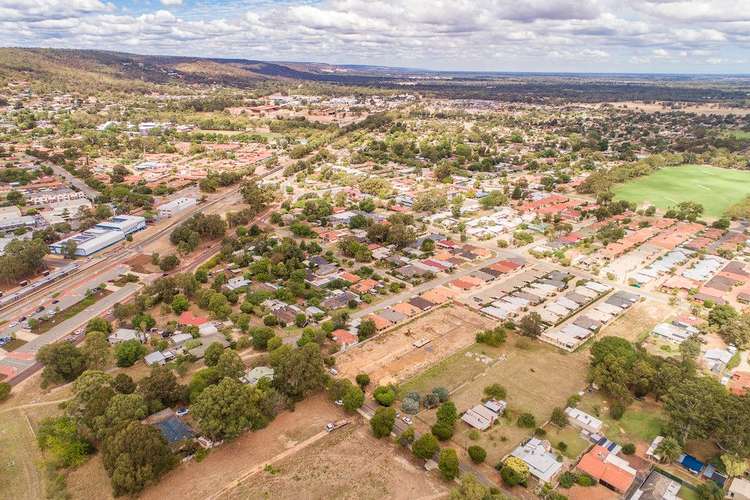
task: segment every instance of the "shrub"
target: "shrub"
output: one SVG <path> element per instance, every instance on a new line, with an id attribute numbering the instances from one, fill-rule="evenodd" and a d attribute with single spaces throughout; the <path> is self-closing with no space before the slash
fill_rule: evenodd
<path id="1" fill-rule="evenodd" d="M 408 447 L 414 442 L 415 438 L 415 433 L 414 428 L 410 427 L 401 433 L 398 439 L 399 444 L 404 447 Z"/>
<path id="2" fill-rule="evenodd" d="M 10 396 L 11 391 L 11 387 L 8 383 L 2 382 L 0 382 L 0 402 L 7 400 Z"/>
<path id="3" fill-rule="evenodd" d="M 433 393 L 428 393 L 422 401 L 423 406 L 427 409 L 431 409 L 436 407 L 439 405 L 440 401 L 439 397 Z"/>
<path id="4" fill-rule="evenodd" d="M 562 452 L 563 452 L 567 451 L 568 447 L 567 443 L 563 441 L 560 441 L 557 446 L 558 449 Z"/>
<path id="5" fill-rule="evenodd" d="M 357 375 L 355 379 L 357 384 L 363 391 L 370 383 L 370 378 L 368 374 L 366 373 L 361 373 Z"/>
<path id="6" fill-rule="evenodd" d="M 447 389 L 443 387 L 438 387 L 433 389 L 432 393 L 436 395 L 441 403 L 448 401 L 449 397 L 449 393 Z"/>
<path id="7" fill-rule="evenodd" d="M 391 408 L 378 408 L 375 413 L 370 422 L 373 433 L 376 438 L 380 438 L 388 436 L 392 431 L 395 421 L 395 410 Z"/>
<path id="8" fill-rule="evenodd" d="M 566 426 L 568 422 L 565 414 L 562 408 L 556 406 L 553 410 L 550 418 L 551 422 L 557 426 L 562 428 Z"/>
<path id="9" fill-rule="evenodd" d="M 394 401 L 396 396 L 394 388 L 391 386 L 379 386 L 374 390 L 373 395 L 375 399 L 380 405 L 385 406 L 390 406 Z"/>
<path id="10" fill-rule="evenodd" d="M 431 431 L 439 440 L 444 441 L 450 439 L 453 435 L 454 431 L 453 426 L 443 422 L 438 421 L 437 423 L 432 426 Z"/>
<path id="11" fill-rule="evenodd" d="M 516 423 L 518 427 L 527 428 L 534 428 L 536 425 L 535 417 L 529 413 L 522 413 L 518 418 Z"/>
<path id="12" fill-rule="evenodd" d="M 485 449 L 477 445 L 473 445 L 468 448 L 468 453 L 472 461 L 477 464 L 483 463 L 486 458 L 487 453 Z"/>
<path id="13" fill-rule="evenodd" d="M 437 451 L 440 448 L 436 437 L 429 433 L 425 433 L 413 443 L 412 450 L 415 456 L 425 459 L 430 459 Z"/>
<path id="14" fill-rule="evenodd" d="M 441 450 L 438 466 L 442 476 L 445 480 L 450 481 L 456 478 L 459 473 L 459 463 L 456 451 L 450 448 Z"/>
<path id="15" fill-rule="evenodd" d="M 418 401 L 410 398 L 407 398 L 402 401 L 401 406 L 402 411 L 409 414 L 414 414 L 418 413 L 420 406 Z"/>
<path id="16" fill-rule="evenodd" d="M 609 410 L 610 417 L 616 420 L 621 419 L 625 411 L 625 405 L 619 402 L 615 402 L 617 403 L 612 404 Z"/>
<path id="17" fill-rule="evenodd" d="M 576 484 L 581 485 L 579 486 L 589 487 L 593 486 L 597 483 L 596 482 L 592 477 L 586 474 L 578 474 L 576 478 Z"/>
<path id="18" fill-rule="evenodd" d="M 501 477 L 504 483 L 509 486 L 526 485 L 529 472 L 527 464 L 516 457 L 509 457 L 501 467 L 500 472 Z"/>
<path id="19" fill-rule="evenodd" d="M 543 428 L 539 427 L 537 427 L 534 431 L 534 436 L 542 438 L 541 437 L 547 436 L 546 435 L 547 433 L 546 432 Z"/>
<path id="20" fill-rule="evenodd" d="M 559 481 L 560 487 L 568 489 L 572 487 L 576 482 L 576 475 L 566 470 L 560 477 Z"/>
<path id="21" fill-rule="evenodd" d="M 632 455 L 636 452 L 635 445 L 632 443 L 627 443 L 622 446 L 622 452 L 626 455 Z"/>
<path id="22" fill-rule="evenodd" d="M 501 385 L 496 383 L 485 387 L 483 392 L 486 397 L 493 399 L 501 400 L 506 398 L 507 394 L 506 389 Z"/>

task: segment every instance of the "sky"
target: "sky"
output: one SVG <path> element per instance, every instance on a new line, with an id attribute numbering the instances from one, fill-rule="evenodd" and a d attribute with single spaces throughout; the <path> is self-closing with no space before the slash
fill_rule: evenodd
<path id="1" fill-rule="evenodd" d="M 245 58 L 254 60 L 322 62 L 336 64 L 361 64 L 445 70 L 561 72 L 750 73 L 750 0 L 399 0 L 0 0 L 0 46 L 102 49 L 147 54 Z"/>

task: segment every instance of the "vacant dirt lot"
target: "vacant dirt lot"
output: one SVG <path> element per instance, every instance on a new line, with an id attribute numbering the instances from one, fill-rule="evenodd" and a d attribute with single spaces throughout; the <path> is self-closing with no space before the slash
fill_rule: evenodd
<path id="1" fill-rule="evenodd" d="M 368 424 L 362 423 L 335 432 L 296 454 L 251 477 L 236 489 L 220 498 L 225 499 L 331 499 L 356 499 L 360 500 L 389 498 L 397 500 L 436 499 L 447 497 L 450 485 L 438 479 L 436 475 L 427 473 L 398 450 L 387 440 L 376 440 L 371 434 Z"/>
<path id="2" fill-rule="evenodd" d="M 644 338 L 651 332 L 656 324 L 664 321 L 675 314 L 675 308 L 671 306 L 651 300 L 646 300 L 637 304 L 630 308 L 627 312 L 605 327 L 597 334 L 597 338 L 601 338 L 605 336 L 617 336 L 628 340 L 634 342 Z"/>
<path id="3" fill-rule="evenodd" d="M 461 349 L 473 344 L 476 332 L 494 326 L 494 322 L 460 306 L 448 306 L 434 311 L 342 355 L 337 358 L 337 366 L 342 376 L 353 378 L 360 372 L 369 373 L 373 388 L 379 384 L 398 383 L 418 373 L 422 370 Z M 420 339 L 429 339 L 429 343 L 420 348 L 416 348 L 411 344 Z"/>
<path id="4" fill-rule="evenodd" d="M 140 498 L 160 500 L 167 498 L 203 499 L 238 477 L 245 471 L 265 462 L 289 448 L 321 431 L 327 422 L 344 418 L 343 412 L 325 399 L 324 395 L 319 395 L 298 404 L 295 411 L 282 413 L 266 428 L 259 431 L 246 433 L 236 440 L 212 451 L 206 459 L 199 463 L 194 461 L 181 465 L 162 479 L 160 483 L 146 490 Z"/>

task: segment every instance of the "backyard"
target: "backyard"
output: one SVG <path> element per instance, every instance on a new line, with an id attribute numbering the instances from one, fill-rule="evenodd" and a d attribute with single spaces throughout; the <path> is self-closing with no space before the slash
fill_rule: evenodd
<path id="1" fill-rule="evenodd" d="M 615 197 L 640 204 L 648 203 L 664 210 L 685 201 L 692 201 L 702 204 L 705 210 L 704 215 L 708 217 L 720 217 L 728 207 L 744 199 L 750 192 L 750 172 L 738 170 L 695 165 L 686 165 L 677 167 L 664 167 L 649 175 L 633 179 L 614 188 Z"/>

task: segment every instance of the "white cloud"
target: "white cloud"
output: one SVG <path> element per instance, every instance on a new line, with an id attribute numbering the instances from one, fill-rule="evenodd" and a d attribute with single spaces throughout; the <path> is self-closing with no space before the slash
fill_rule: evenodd
<path id="1" fill-rule="evenodd" d="M 608 71 L 643 70 L 643 65 L 676 61 L 686 70 L 720 57 L 719 67 L 735 65 L 750 46 L 750 0 L 635 0 L 628 2 L 612 0 L 403 0 L 396 2 L 388 0 L 286 0 L 280 4 L 257 0 L 249 11 L 245 0 L 231 0 L 220 5 L 209 3 L 193 5 L 179 0 L 160 0 L 157 6 L 134 11 L 133 3 L 117 6 L 121 0 L 0 0 L 0 44 L 111 49 L 125 48 L 132 52 L 239 57 L 251 59 L 304 60 L 428 67 L 442 69 Z M 738 14 L 737 2 L 749 7 Z M 174 13 L 162 7 L 181 6 Z"/>

